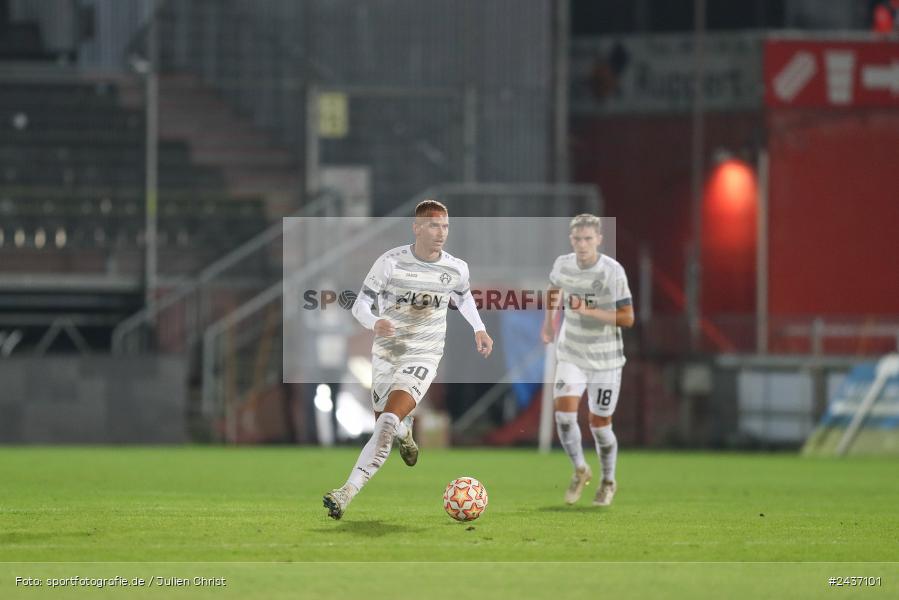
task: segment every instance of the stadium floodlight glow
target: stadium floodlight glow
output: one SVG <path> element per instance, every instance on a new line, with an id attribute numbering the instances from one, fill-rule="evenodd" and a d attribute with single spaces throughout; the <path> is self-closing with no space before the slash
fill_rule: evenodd
<path id="1" fill-rule="evenodd" d="M 348 369 L 364 388 L 370 390 L 372 386 L 372 366 L 371 361 L 364 357 L 360 356 L 354 356 L 349 359 L 348 364 Z"/>
<path id="2" fill-rule="evenodd" d="M 341 427 L 346 431 L 349 436 L 354 437 L 358 436 L 366 429 L 373 429 L 373 418 L 370 412 L 364 409 L 354 395 L 346 391 L 340 391 L 337 396 L 337 401 L 336 418 Z"/>
<path id="3" fill-rule="evenodd" d="M 329 412 L 333 410 L 334 406 L 331 389 L 327 384 L 319 384 L 316 388 L 316 394 L 314 398 L 314 404 L 317 409 L 322 412 Z"/>
<path id="4" fill-rule="evenodd" d="M 331 412 L 333 409 L 333 402 L 331 398 L 320 395 L 316 395 L 314 401 L 315 406 L 319 411 L 324 412 Z"/>

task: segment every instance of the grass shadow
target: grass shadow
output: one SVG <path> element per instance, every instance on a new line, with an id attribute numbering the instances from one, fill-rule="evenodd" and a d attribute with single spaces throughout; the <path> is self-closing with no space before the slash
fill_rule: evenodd
<path id="1" fill-rule="evenodd" d="M 588 505 L 550 505 L 537 508 L 538 512 L 570 513 L 591 513 L 599 515 L 603 514 L 607 512 L 607 508 Z"/>
<path id="2" fill-rule="evenodd" d="M 93 536 L 93 532 L 85 531 L 68 532 L 46 531 L 13 531 L 0 534 L 0 545 L 40 542 L 62 538 L 85 538 Z"/>
<path id="3" fill-rule="evenodd" d="M 390 535 L 402 535 L 418 533 L 425 530 L 424 528 L 414 527 L 393 523 L 388 523 L 378 520 L 366 520 L 364 521 L 341 521 L 335 524 L 331 527 L 323 527 L 310 530 L 317 533 L 338 534 L 346 534 L 364 537 L 376 538 L 383 537 Z"/>

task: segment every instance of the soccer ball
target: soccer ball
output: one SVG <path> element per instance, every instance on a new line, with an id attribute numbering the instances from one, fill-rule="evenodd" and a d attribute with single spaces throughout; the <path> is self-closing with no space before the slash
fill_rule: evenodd
<path id="1" fill-rule="evenodd" d="M 460 477 L 450 482 L 447 486 L 443 496 L 444 508 L 448 515 L 458 521 L 466 522 L 476 520 L 486 508 L 488 503 L 487 490 L 481 482 L 471 477 Z"/>

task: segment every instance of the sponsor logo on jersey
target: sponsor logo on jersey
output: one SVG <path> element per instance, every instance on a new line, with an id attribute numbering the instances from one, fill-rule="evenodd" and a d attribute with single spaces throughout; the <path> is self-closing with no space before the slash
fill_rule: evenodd
<path id="1" fill-rule="evenodd" d="M 443 302 L 443 296 L 424 292 L 414 292 L 410 290 L 396 297 L 395 306 L 398 310 L 403 304 L 407 304 L 416 309 L 422 309 L 430 307 L 439 308 Z"/>

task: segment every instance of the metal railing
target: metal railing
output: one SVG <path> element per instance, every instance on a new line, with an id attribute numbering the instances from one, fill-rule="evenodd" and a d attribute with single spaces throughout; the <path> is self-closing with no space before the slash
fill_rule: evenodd
<path id="1" fill-rule="evenodd" d="M 894 350 L 899 351 L 899 321 L 892 322 L 867 320 L 860 322 L 833 321 L 829 322 L 824 317 L 816 317 L 809 323 L 794 324 L 783 327 L 782 335 L 786 337 L 807 338 L 812 354 L 819 355 L 825 352 L 825 343 L 828 338 L 858 341 L 864 351 L 864 345 L 870 344 L 872 340 L 890 341 L 895 343 Z M 880 353 L 882 349 L 878 348 L 873 352 Z"/>
<path id="2" fill-rule="evenodd" d="M 462 414 L 452 425 L 453 433 L 457 435 L 463 435 L 471 426 L 495 404 L 504 398 L 515 383 L 522 377 L 527 366 L 535 359 L 545 354 L 545 347 L 537 346 L 521 361 L 508 371 L 500 381 L 495 384 Z"/>
<path id="3" fill-rule="evenodd" d="M 112 349 L 115 354 L 135 353 L 146 349 L 147 334 L 155 328 L 158 339 L 170 350 L 181 351 L 191 348 L 197 341 L 201 332 L 217 316 L 206 295 L 221 287 L 245 287 L 258 282 L 258 274 L 224 278 L 227 273 L 236 271 L 238 266 L 260 256 L 267 256 L 279 262 L 281 256 L 270 256 L 272 248 L 280 239 L 283 233 L 282 221 L 278 220 L 260 233 L 207 266 L 193 278 L 184 280 L 172 290 L 118 324 L 112 333 Z M 341 199 L 336 192 L 327 190 L 292 216 L 328 216 Z M 280 277 L 280 264 L 278 269 L 272 269 Z"/>
<path id="4" fill-rule="evenodd" d="M 899 315 L 870 317 L 841 317 L 814 315 L 770 316 L 764 331 L 768 339 L 767 352 L 760 354 L 817 356 L 832 355 L 861 356 L 875 356 L 899 349 Z M 703 335 L 698 351 L 702 353 L 735 353 L 747 355 L 758 354 L 756 339 L 758 332 L 756 316 L 749 314 L 711 315 L 703 318 Z M 687 352 L 687 322 L 683 315 L 654 314 L 646 320 L 641 320 L 640 337 L 643 352 L 652 355 L 667 355 Z"/>
<path id="5" fill-rule="evenodd" d="M 225 416 L 225 430 L 232 432 L 227 439 L 236 439 L 233 430 L 238 401 L 225 402 L 224 382 L 228 375 L 223 370 L 226 349 L 222 343 L 223 338 L 237 326 L 262 313 L 266 308 L 274 306 L 281 301 L 285 282 L 280 279 L 231 312 L 210 325 L 203 334 L 201 363 L 202 367 L 202 411 L 208 417 Z M 383 233 L 393 222 L 389 219 L 384 219 L 361 234 L 332 247 L 330 252 L 313 260 L 293 275 L 291 283 L 298 284 L 316 275 L 329 266 L 360 247 L 369 240 Z M 398 207 L 387 216 L 394 217 L 409 214 L 416 203 L 428 196 L 430 189 Z M 227 351 L 233 355 L 250 341 L 245 338 L 229 340 Z M 221 401 L 217 406 L 225 410 L 216 410 L 216 399 Z"/>

